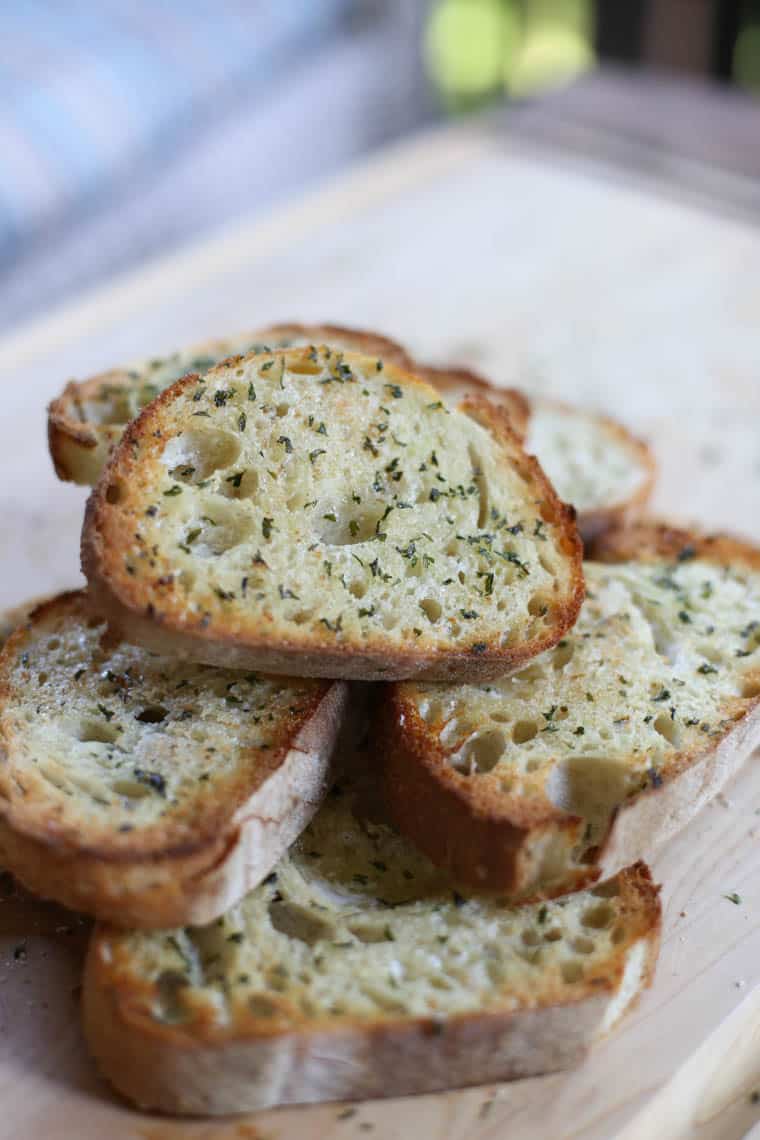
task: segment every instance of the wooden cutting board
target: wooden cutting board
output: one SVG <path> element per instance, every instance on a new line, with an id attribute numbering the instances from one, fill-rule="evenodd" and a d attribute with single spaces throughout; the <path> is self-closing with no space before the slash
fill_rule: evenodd
<path id="1" fill-rule="evenodd" d="M 728 527 L 760 540 L 760 230 L 754 222 L 696 202 L 689 167 L 668 181 L 622 172 L 590 156 L 534 150 L 496 125 L 481 124 L 427 135 L 386 153 L 262 223 L 243 224 L 77 302 L 0 343 L 0 566 L 0 606 L 78 581 L 78 539 L 84 493 L 55 482 L 44 447 L 44 406 L 66 378 L 218 333 L 277 320 L 327 320 L 381 329 L 430 359 L 467 361 L 498 380 L 612 411 L 653 442 L 662 468 L 655 507 L 679 518 Z M 78 985 L 88 925 L 80 919 L 17 894 L 9 882 L 0 882 L 0 1137 L 266 1140 L 419 1137 L 484 1140 L 490 1137 L 661 1137 L 735 1140 L 760 1120 L 760 1002 L 760 761 L 755 757 L 719 799 L 653 861 L 665 904 L 664 944 L 655 984 L 621 1028 L 572 1074 L 401 1101 L 268 1112 L 243 1121 L 175 1123 L 136 1113 L 112 1098 L 87 1062 L 78 1029 Z"/>

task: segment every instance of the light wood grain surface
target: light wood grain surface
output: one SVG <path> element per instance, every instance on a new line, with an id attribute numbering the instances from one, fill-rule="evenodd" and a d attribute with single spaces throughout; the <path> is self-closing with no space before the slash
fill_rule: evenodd
<path id="1" fill-rule="evenodd" d="M 44 406 L 65 378 L 228 330 L 284 319 L 327 320 L 377 327 L 435 360 L 467 360 L 495 378 L 614 412 L 654 443 L 662 469 L 656 507 L 682 519 L 728 527 L 760 540 L 760 287 L 760 229 L 697 204 L 684 191 L 644 177 L 625 179 L 596 160 L 553 156 L 486 126 L 447 131 L 405 144 L 263 224 L 243 226 L 83 300 L 0 343 L 0 509 L 0 605 L 76 581 L 83 492 L 55 482 L 44 447 Z M 366 1105 L 269 1112 L 245 1121 L 179 1124 L 139 1115 L 109 1097 L 85 1058 L 78 1030 L 77 987 L 86 927 L 61 911 L 11 895 L 0 902 L 0 1136 L 224 1140 L 425 1136 L 481 1140 L 499 1136 L 739 1138 L 760 1119 L 750 1093 L 760 1086 L 760 762 L 754 758 L 721 798 L 654 860 L 655 875 L 664 883 L 665 939 L 655 985 L 620 1030 L 575 1072 L 506 1086 Z M 734 890 L 743 898 L 739 907 L 723 897 Z"/>

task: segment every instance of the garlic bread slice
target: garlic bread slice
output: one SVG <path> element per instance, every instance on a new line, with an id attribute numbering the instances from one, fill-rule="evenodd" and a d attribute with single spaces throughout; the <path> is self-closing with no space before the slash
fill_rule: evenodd
<path id="1" fill-rule="evenodd" d="M 331 754 L 346 703 L 346 685 L 268 677 L 182 664 L 113 639 L 80 591 L 45 602 L 9 639 L 0 655 L 0 863 L 33 892 L 78 910 L 125 925 L 146 927 L 210 921 L 262 879 L 311 818 L 327 788 L 331 773 Z"/>
<path id="2" fill-rule="evenodd" d="M 611 1029 L 652 979 L 661 925 L 658 894 L 643 864 L 629 869 L 601 887 L 552 903 L 513 909 L 503 898 L 460 896 L 431 864 L 388 827 L 353 817 L 350 787 L 341 785 L 326 801 L 306 831 L 265 882 L 212 925 L 145 934 L 97 926 L 89 948 L 83 992 L 84 1025 L 88 1046 L 103 1075 L 124 1095 L 142 1107 L 171 1113 L 204 1115 L 247 1112 L 278 1104 L 405 1095 L 524 1077 L 565 1068 L 579 1061 L 592 1043 Z"/>
<path id="3" fill-rule="evenodd" d="M 587 595 L 577 623 L 552 650 L 513 675 L 492 682 L 466 685 L 403 684 L 391 687 L 377 702 L 381 741 L 378 748 L 384 791 L 393 823 L 460 882 L 507 891 L 514 898 L 548 897 L 571 891 L 647 856 L 691 819 L 760 743 L 760 550 L 732 538 L 705 538 L 650 523 L 610 532 L 592 551 L 599 560 L 584 563 Z"/>
<path id="4" fill-rule="evenodd" d="M 88 503 L 82 542 L 83 568 L 101 608 L 117 626 L 155 650 L 207 663 L 303 675 L 372 680 L 422 676 L 437 679 L 485 678 L 503 674 L 556 642 L 575 620 L 582 597 L 581 549 L 572 511 L 561 504 L 537 462 L 525 455 L 504 413 L 481 398 L 451 410 L 430 385 L 379 358 L 322 347 L 233 358 L 201 377 L 187 376 L 164 393 L 129 427 Z"/>

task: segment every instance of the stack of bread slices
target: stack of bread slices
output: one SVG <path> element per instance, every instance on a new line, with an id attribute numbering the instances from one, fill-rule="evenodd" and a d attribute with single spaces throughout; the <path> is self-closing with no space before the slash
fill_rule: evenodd
<path id="1" fill-rule="evenodd" d="M 185 1114 L 238 1113 L 276 1104 L 407 1094 L 533 1075 L 571 1065 L 621 1018 L 653 976 L 660 926 L 658 891 L 643 860 L 714 795 L 760 739 L 760 552 L 737 540 L 683 533 L 640 517 L 655 475 L 648 449 L 609 419 L 491 385 L 467 370 L 423 367 L 386 337 L 330 326 L 280 325 L 69 384 L 48 412 L 51 454 L 60 477 L 92 486 L 81 537 L 86 587 L 13 615 L 0 662 L 0 860 L 29 890 L 96 918 L 85 968 L 82 1011 L 88 1046 L 104 1077 L 138 1106 Z"/>

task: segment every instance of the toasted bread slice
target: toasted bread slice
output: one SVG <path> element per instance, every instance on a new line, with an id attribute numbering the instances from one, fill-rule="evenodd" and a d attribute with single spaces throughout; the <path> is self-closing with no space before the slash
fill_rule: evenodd
<path id="1" fill-rule="evenodd" d="M 261 880 L 313 815 L 331 778 L 330 757 L 346 698 L 346 685 L 269 678 L 180 664 L 108 638 L 103 621 L 92 614 L 81 591 L 45 602 L 9 639 L 0 657 L 0 863 L 35 893 L 119 924 L 147 927 L 210 921 Z"/>
<path id="2" fill-rule="evenodd" d="M 162 391 L 190 371 L 202 376 L 211 368 L 230 356 L 266 349 L 329 343 L 338 348 L 361 352 L 402 364 L 406 363 L 406 353 L 397 343 L 378 334 L 326 324 L 312 325 L 288 323 L 269 326 L 222 339 L 207 341 L 176 352 L 167 357 L 142 360 L 121 368 L 116 368 L 82 381 L 70 381 L 48 408 L 48 437 L 50 453 L 59 478 L 85 485 L 94 484 L 110 454 L 129 422 Z"/>
<path id="3" fill-rule="evenodd" d="M 450 399 L 457 401 L 471 394 L 481 394 L 507 409 L 514 428 L 522 438 L 527 451 L 536 455 L 560 498 L 574 506 L 578 514 L 578 525 L 585 541 L 589 541 L 609 526 L 622 524 L 639 513 L 651 495 L 656 477 L 656 464 L 650 448 L 614 419 L 558 401 L 531 396 L 516 389 L 500 389 L 476 373 L 462 368 L 425 368 L 420 373 Z"/>
<path id="4" fill-rule="evenodd" d="M 587 598 L 576 625 L 555 648 L 512 677 L 484 685 L 451 686 L 408 684 L 392 687 L 381 701 L 383 782 L 392 821 L 461 882 L 505 890 L 515 898 L 548 897 L 578 888 L 645 856 L 682 827 L 716 793 L 760 740 L 760 550 L 732 539 L 706 539 L 649 525 L 614 531 L 594 548 L 606 562 L 586 562 Z"/>
<path id="5" fill-rule="evenodd" d="M 470 369 L 454 367 L 435 368 L 417 365 L 400 344 L 377 333 L 326 324 L 312 325 L 286 323 L 192 346 L 164 358 L 145 360 L 80 381 L 71 381 L 48 409 L 49 446 L 58 477 L 82 484 L 93 485 L 125 427 L 160 392 L 187 372 L 202 374 L 229 356 L 256 350 L 326 343 L 335 348 L 365 353 L 411 369 L 441 390 L 448 398 L 482 394 L 507 409 L 513 430 L 523 439 L 529 452 L 537 454 L 560 498 L 575 505 L 582 534 L 588 540 L 608 526 L 634 516 L 648 500 L 654 485 L 656 466 L 651 450 L 617 421 L 570 405 L 495 386 Z"/>
<path id="6" fill-rule="evenodd" d="M 524 455 L 504 413 L 481 398 L 451 411 L 432 387 L 383 360 L 321 347 L 233 358 L 204 377 L 187 376 L 165 392 L 130 426 L 88 503 L 82 543 L 84 573 L 109 619 L 151 648 L 208 663 L 303 675 L 371 680 L 420 676 L 438 679 L 500 676 L 556 642 L 574 622 L 582 599 L 581 551 L 572 511 L 561 504 L 536 461 Z"/>
<path id="7" fill-rule="evenodd" d="M 181 1114 L 239 1113 L 278 1104 L 403 1095 L 522 1077 L 564 1068 L 579 1061 L 592 1041 L 611 1028 L 649 982 L 656 958 L 660 921 L 658 894 L 643 864 L 630 869 L 602 887 L 557 903 L 514 909 L 499 898 L 465 898 L 452 891 L 442 874 L 389 828 L 353 817 L 350 789 L 340 786 L 268 880 L 211 926 L 140 935 L 100 925 L 92 936 L 85 972 L 83 1011 L 88 1045 L 103 1074 L 120 1092 L 143 1107 Z"/>

